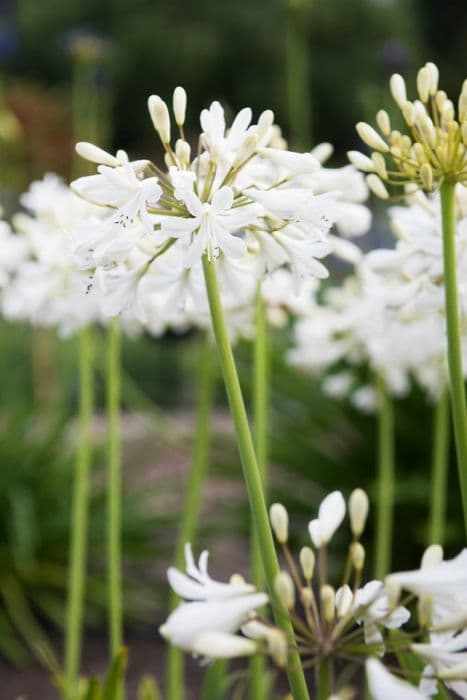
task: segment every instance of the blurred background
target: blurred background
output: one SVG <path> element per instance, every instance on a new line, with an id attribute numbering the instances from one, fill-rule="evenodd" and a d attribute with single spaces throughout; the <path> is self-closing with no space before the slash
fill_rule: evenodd
<path id="1" fill-rule="evenodd" d="M 189 97 L 188 131 L 197 132 L 199 109 L 218 98 L 231 114 L 249 104 L 256 115 L 270 107 L 291 145 L 302 150 L 327 140 L 336 146 L 331 163 L 345 165 L 345 151 L 359 146 L 353 125 L 360 119 L 372 121 L 377 108 L 392 109 L 386 81 L 394 71 L 404 73 L 412 87 L 417 67 L 429 59 L 439 64 L 442 86 L 452 97 L 458 95 L 467 63 L 467 5 L 464 0 L 245 0 L 223 3 L 211 0 L 0 0 L 0 203 L 8 214 L 18 208 L 18 197 L 31 180 L 53 170 L 68 180 L 74 172 L 73 142 L 82 138 L 110 148 L 126 148 L 132 156 L 159 157 L 158 146 L 145 106 L 148 95 L 155 92 L 167 100 L 177 84 L 185 86 Z M 37 650 L 49 644 L 59 651 L 65 598 L 70 495 L 77 395 L 76 346 L 73 340 L 59 341 L 52 332 L 0 323 L 0 697 L 55 698 Z M 190 458 L 200 339 L 194 333 L 124 340 L 124 525 L 126 638 L 131 648 L 130 681 L 145 672 L 161 673 L 164 649 L 156 635 L 166 610 L 165 570 L 171 559 Z M 283 332 L 272 334 L 271 499 L 279 497 L 291 509 L 293 528 L 298 542 L 313 511 L 327 489 L 363 486 L 373 493 L 375 450 L 375 420 L 322 395 L 317 382 L 299 375 L 283 361 L 289 337 Z M 215 573 L 248 572 L 246 502 L 231 425 L 219 376 L 208 480 L 198 541 L 211 550 Z M 428 489 L 430 406 L 416 390 L 397 405 L 397 506 L 395 567 L 411 566 L 425 544 Z M 104 338 L 96 331 L 98 401 L 94 429 L 95 446 L 91 522 L 90 578 L 87 590 L 88 635 L 85 650 L 86 670 L 99 671 L 106 662 L 104 526 L 105 421 L 102 415 Z M 460 506 L 453 473 L 447 532 L 447 551 L 454 552 L 462 542 Z M 245 393 L 250 391 L 251 349 L 246 342 L 236 349 Z M 390 240 L 384 215 L 376 211 L 374 227 L 364 246 Z"/>

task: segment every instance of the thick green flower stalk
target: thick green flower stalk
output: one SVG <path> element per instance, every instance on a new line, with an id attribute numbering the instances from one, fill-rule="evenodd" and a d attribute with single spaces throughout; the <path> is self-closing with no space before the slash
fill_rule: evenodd
<path id="1" fill-rule="evenodd" d="M 263 488 L 267 493 L 268 441 L 268 386 L 269 378 L 268 363 L 269 359 L 268 346 L 267 324 L 265 304 L 261 289 L 259 287 L 256 298 L 255 328 L 256 332 L 253 350 L 253 402 L 254 438 L 258 467 L 263 483 Z M 267 692 L 267 681 L 265 661 L 260 655 L 252 656 L 250 664 L 250 698 L 257 700 L 264 700 Z M 261 557 L 260 545 L 254 533 L 254 523 L 252 523 L 252 580 L 257 588 L 261 589 L 264 583 L 264 575 Z"/>
<path id="2" fill-rule="evenodd" d="M 377 380 L 378 440 L 378 488 L 375 551 L 375 579 L 382 579 L 389 571 L 391 565 L 393 541 L 395 475 L 394 440 L 394 414 L 392 401 L 383 378 L 379 376 Z"/>
<path id="3" fill-rule="evenodd" d="M 403 194 L 413 195 L 419 188 L 429 193 L 439 189 L 442 215 L 441 227 L 443 248 L 445 307 L 448 347 L 449 382 L 461 495 L 467 533 L 467 420 L 462 353 L 455 228 L 456 214 L 455 191 L 456 185 L 467 186 L 467 79 L 464 83 L 459 98 L 457 108 L 444 91 L 438 88 L 439 71 L 433 63 L 428 63 L 417 73 L 418 100 L 408 101 L 404 79 L 398 74 L 393 75 L 390 82 L 391 92 L 402 113 L 407 133 L 392 128 L 389 116 L 383 109 L 379 111 L 376 118 L 380 133 L 363 121 L 356 125 L 361 138 L 373 151 L 370 158 L 358 152 L 350 152 L 349 157 L 356 166 L 368 173 L 367 184 L 378 197 L 388 200 L 391 187 L 404 188 Z"/>
<path id="4" fill-rule="evenodd" d="M 442 545 L 444 542 L 446 505 L 449 470 L 449 448 L 450 426 L 449 395 L 445 389 L 440 395 L 434 408 L 433 431 L 432 470 L 431 488 L 429 533 L 428 542 Z"/>
<path id="5" fill-rule="evenodd" d="M 214 262 L 208 260 L 206 254 L 203 258 L 203 267 L 214 333 L 219 354 L 227 394 L 234 423 L 239 450 L 256 534 L 260 548 L 267 586 L 270 593 L 274 598 L 274 583 L 279 570 L 279 565 L 268 517 L 261 476 L 259 471 L 245 407 L 222 307 Z M 304 675 L 299 656 L 292 646 L 290 648 L 288 658 L 288 678 L 294 700 L 308 700 L 309 696 Z M 276 609 L 275 614 L 276 623 L 289 639 L 293 639 L 294 633 L 291 622 L 286 612 Z"/>

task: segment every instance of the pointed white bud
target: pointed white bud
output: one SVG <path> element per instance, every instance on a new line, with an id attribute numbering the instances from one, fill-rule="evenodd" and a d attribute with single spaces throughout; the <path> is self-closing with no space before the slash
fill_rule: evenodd
<path id="1" fill-rule="evenodd" d="M 175 88 L 173 95 L 173 110 L 176 124 L 179 126 L 183 126 L 185 122 L 186 109 L 187 101 L 187 96 L 186 92 L 183 87 L 179 86 Z"/>
<path id="2" fill-rule="evenodd" d="M 350 548 L 350 552 L 352 564 L 357 571 L 361 571 L 363 568 L 365 560 L 365 550 L 362 544 L 358 542 L 354 542 Z"/>
<path id="3" fill-rule="evenodd" d="M 374 172 L 375 169 L 373 161 L 368 157 L 362 153 L 354 150 L 355 151 L 348 151 L 347 154 L 348 158 L 353 165 L 360 170 L 367 172 Z"/>
<path id="4" fill-rule="evenodd" d="M 322 164 L 328 160 L 331 156 L 334 150 L 332 144 L 325 142 L 323 142 L 314 147 L 311 151 L 311 154 Z"/>
<path id="5" fill-rule="evenodd" d="M 183 164 L 188 165 L 190 161 L 191 151 L 190 145 L 182 139 L 177 139 L 175 146 L 175 153 L 178 160 Z"/>
<path id="6" fill-rule="evenodd" d="M 314 571 L 315 563 L 315 555 L 312 549 L 307 546 L 301 548 L 299 556 L 300 563 L 305 580 L 308 582 L 312 581 Z"/>
<path id="7" fill-rule="evenodd" d="M 428 627 L 431 623 L 433 612 L 433 598 L 428 595 L 424 595 L 419 597 L 418 604 L 418 615 L 419 623 L 422 628 Z"/>
<path id="8" fill-rule="evenodd" d="M 112 167 L 116 167 L 120 165 L 119 159 L 111 155 L 101 148 L 89 142 L 78 142 L 75 146 L 76 153 L 83 158 L 91 162 Z"/>
<path id="9" fill-rule="evenodd" d="M 360 537 L 364 530 L 369 510 L 369 500 L 367 494 L 363 489 L 357 488 L 351 494 L 349 500 L 349 514 L 352 532 L 355 537 Z"/>
<path id="10" fill-rule="evenodd" d="M 366 179 L 368 186 L 373 193 L 379 198 L 384 200 L 389 198 L 389 194 L 385 186 L 382 181 L 376 174 L 371 174 L 366 177 Z"/>
<path id="11" fill-rule="evenodd" d="M 274 585 L 275 592 L 278 598 L 284 607 L 289 610 L 293 609 L 295 605 L 295 589 L 293 581 L 290 575 L 287 571 L 280 571 L 275 578 Z"/>
<path id="12" fill-rule="evenodd" d="M 267 637 L 267 644 L 268 652 L 276 665 L 280 668 L 284 668 L 287 663 L 288 646 L 286 637 L 284 635 L 279 629 L 272 629 Z"/>
<path id="13" fill-rule="evenodd" d="M 390 90 L 393 97 L 398 106 L 401 108 L 407 100 L 405 82 L 402 76 L 398 74 L 393 74 L 390 79 Z"/>
<path id="14" fill-rule="evenodd" d="M 320 593 L 321 609 L 324 620 L 328 623 L 332 623 L 335 618 L 335 592 L 332 586 L 326 584 L 320 587 Z"/>
<path id="15" fill-rule="evenodd" d="M 438 89 L 439 75 L 439 71 L 437 66 L 433 62 L 428 62 L 425 66 L 428 74 L 429 84 L 429 95 L 434 96 Z"/>
<path id="16" fill-rule="evenodd" d="M 418 71 L 417 78 L 417 87 L 420 98 L 425 104 L 428 100 L 430 88 L 430 72 L 425 65 Z"/>
<path id="17" fill-rule="evenodd" d="M 170 118 L 168 109 L 166 104 L 158 95 L 151 95 L 148 99 L 148 108 L 154 127 L 158 133 L 163 144 L 165 145 L 170 143 Z"/>
<path id="18" fill-rule="evenodd" d="M 358 122 L 356 126 L 357 131 L 361 139 L 369 146 L 375 150 L 385 152 L 389 151 L 389 147 L 379 134 L 377 133 L 375 129 L 368 124 L 364 122 Z"/>
<path id="19" fill-rule="evenodd" d="M 410 128 L 415 124 L 415 111 L 413 103 L 408 101 L 403 104 L 402 109 L 402 113 L 406 122 Z"/>
<path id="20" fill-rule="evenodd" d="M 390 119 L 387 111 L 383 110 L 379 110 L 376 116 L 376 120 L 379 128 L 385 136 L 389 136 L 391 129 Z"/>
<path id="21" fill-rule="evenodd" d="M 378 176 L 382 179 L 387 179 L 388 173 L 387 174 L 386 163 L 384 157 L 381 153 L 377 152 L 372 152 L 372 160 L 374 164 L 374 169 Z"/>
<path id="22" fill-rule="evenodd" d="M 354 595 L 350 587 L 346 584 L 337 590 L 336 595 L 336 607 L 337 617 L 341 618 L 346 616 L 351 610 L 354 598 Z"/>
<path id="23" fill-rule="evenodd" d="M 262 146 L 266 146 L 272 134 L 272 128 L 274 121 L 274 113 L 270 110 L 263 111 L 258 120 L 256 131 L 260 145 Z"/>
<path id="24" fill-rule="evenodd" d="M 443 560 L 444 553 L 442 547 L 437 544 L 433 544 L 426 548 L 423 554 L 421 562 L 421 569 L 429 569 L 434 567 L 440 564 Z"/>
<path id="25" fill-rule="evenodd" d="M 433 172 L 430 164 L 426 162 L 421 166 L 420 171 L 420 175 L 424 189 L 429 192 L 431 192 L 433 188 Z"/>
<path id="26" fill-rule="evenodd" d="M 467 79 L 465 79 L 462 86 L 461 92 L 459 97 L 458 108 L 458 116 L 461 123 L 467 119 Z"/>
<path id="27" fill-rule="evenodd" d="M 438 678 L 439 678 L 445 681 L 457 681 L 467 680 L 467 661 L 463 662 L 447 669 L 441 670 L 438 674 Z"/>
<path id="28" fill-rule="evenodd" d="M 289 520 L 287 511 L 283 505 L 279 503 L 275 503 L 271 505 L 269 513 L 271 525 L 278 542 L 282 544 L 286 543 L 288 539 L 288 526 Z"/>
<path id="29" fill-rule="evenodd" d="M 461 129 L 463 144 L 466 145 L 467 145 L 467 121 L 464 121 L 462 125 Z"/>

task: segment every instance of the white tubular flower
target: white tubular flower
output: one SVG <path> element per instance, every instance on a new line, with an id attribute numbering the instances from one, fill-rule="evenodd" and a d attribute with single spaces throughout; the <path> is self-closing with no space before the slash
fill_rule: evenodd
<path id="1" fill-rule="evenodd" d="M 355 616 L 358 622 L 364 625 L 365 644 L 381 644 L 383 641 L 383 637 L 377 626 L 381 626 L 390 629 L 398 628 L 407 622 L 410 617 L 410 613 L 406 608 L 402 606 L 392 609 L 385 591 L 383 582 L 378 581 L 371 581 L 356 592 L 352 608 Z"/>
<path id="2" fill-rule="evenodd" d="M 372 658 L 367 660 L 366 665 L 366 673 L 371 696 L 375 700 L 426 700 L 426 695 L 409 683 L 398 678 L 389 672 L 378 660 Z"/>
<path id="3" fill-rule="evenodd" d="M 441 625 L 445 619 L 458 619 L 461 611 L 467 611 L 467 549 L 464 549 L 457 557 L 430 567 L 417 570 L 392 574 L 386 578 L 388 582 L 395 582 L 401 587 L 419 596 L 430 596 L 433 601 L 433 625 Z"/>
<path id="4" fill-rule="evenodd" d="M 186 218 L 175 216 L 166 217 L 162 222 L 162 231 L 168 237 L 176 238 L 190 242 L 185 261 L 186 266 L 190 267 L 206 253 L 209 260 L 218 257 L 220 251 L 231 257 L 240 258 L 246 254 L 246 245 L 242 238 L 234 234 L 247 224 L 252 224 L 262 212 L 260 207 L 252 204 L 233 208 L 234 196 L 233 190 L 229 187 L 223 187 L 214 194 L 211 202 L 202 202 L 196 194 L 185 192 L 184 198 L 185 204 L 192 217 Z"/>
<path id="5" fill-rule="evenodd" d="M 300 153 L 292 152 L 280 149 L 270 148 L 259 148 L 259 155 L 286 169 L 295 174 L 306 174 L 316 172 L 320 167 L 320 162 L 310 153 Z"/>
<path id="6" fill-rule="evenodd" d="M 172 567 L 168 571 L 168 579 L 174 591 L 183 598 L 195 602 L 182 603 L 171 614 L 164 625 L 160 629 L 160 633 L 173 644 L 185 650 L 204 655 L 213 656 L 211 644 L 213 637 L 204 635 L 233 635 L 248 620 L 251 613 L 268 602 L 268 596 L 263 593 L 257 593 L 252 585 L 236 580 L 229 583 L 222 583 L 212 580 L 207 571 L 208 552 L 202 552 L 197 567 L 194 561 L 190 545 L 186 545 L 185 553 L 187 575 Z M 241 649 L 244 654 L 247 647 L 224 636 L 218 639 L 221 643 L 221 656 L 226 656 L 229 651 L 236 656 Z"/>
<path id="7" fill-rule="evenodd" d="M 345 517 L 346 509 L 345 501 L 340 491 L 335 491 L 326 496 L 319 507 L 318 518 L 311 521 L 308 527 L 310 536 L 315 546 L 319 548 L 326 545 L 331 539 Z"/>
<path id="8" fill-rule="evenodd" d="M 95 204 L 110 207 L 116 210 L 111 216 L 111 221 L 115 226 L 125 229 L 137 223 L 138 217 L 149 231 L 153 231 L 153 223 L 147 211 L 148 206 L 155 206 L 160 198 L 162 191 L 155 177 L 140 180 L 131 164 L 113 168 L 103 165 L 98 167 L 99 174 L 79 178 L 71 183 L 72 190 L 81 197 Z"/>

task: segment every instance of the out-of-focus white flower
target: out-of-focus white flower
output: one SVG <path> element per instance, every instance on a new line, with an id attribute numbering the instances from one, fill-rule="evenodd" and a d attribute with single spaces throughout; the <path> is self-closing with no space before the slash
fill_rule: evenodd
<path id="1" fill-rule="evenodd" d="M 366 673 L 371 696 L 375 700 L 426 700 L 426 695 L 409 683 L 398 678 L 389 672 L 382 663 L 373 658 L 366 660 Z"/>
<path id="2" fill-rule="evenodd" d="M 358 621 L 364 625 L 365 644 L 381 644 L 383 641 L 383 637 L 378 627 L 379 625 L 389 629 L 399 628 L 408 621 L 410 617 L 410 613 L 405 607 L 401 606 L 392 609 L 385 591 L 383 583 L 377 580 L 368 582 L 364 587 L 356 591 L 352 609 Z"/>

